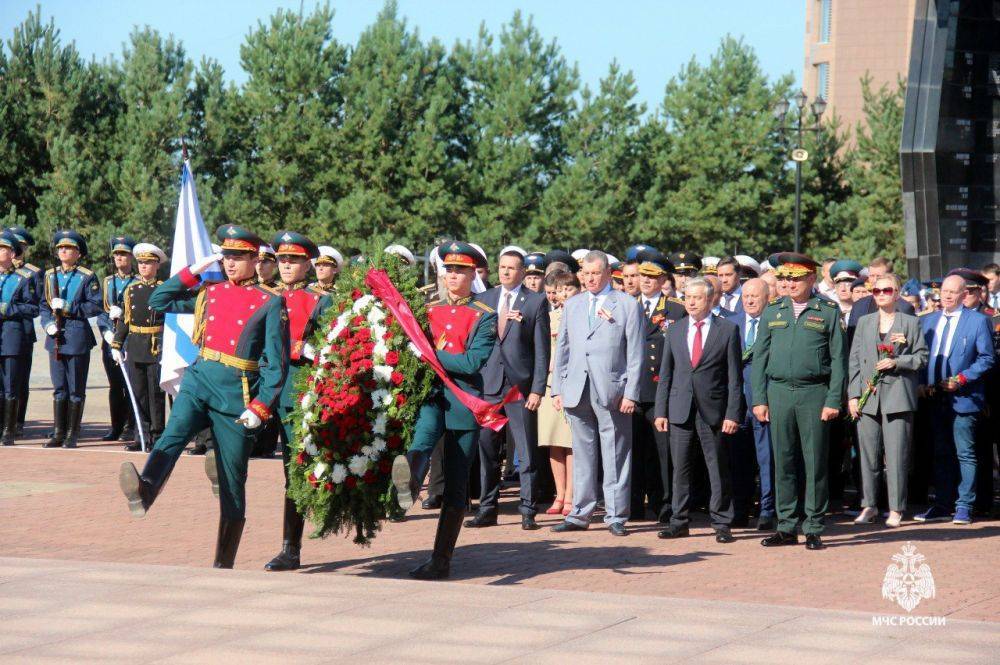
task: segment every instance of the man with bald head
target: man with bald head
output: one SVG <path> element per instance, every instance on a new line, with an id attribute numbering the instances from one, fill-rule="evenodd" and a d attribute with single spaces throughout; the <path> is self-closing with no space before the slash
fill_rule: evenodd
<path id="1" fill-rule="evenodd" d="M 733 482 L 734 514 L 733 526 L 738 528 L 748 526 L 755 482 L 755 461 L 760 477 L 761 498 L 757 526 L 758 530 L 772 530 L 775 525 L 775 514 L 773 468 L 769 424 L 756 418 L 751 409 L 747 408 L 737 433 L 730 437 L 730 460 Z M 741 290 L 741 311 L 730 314 L 729 320 L 739 325 L 743 359 L 743 393 L 748 406 L 753 404 L 751 380 L 752 372 L 752 352 L 762 312 L 770 299 L 770 291 L 766 282 L 759 278 L 753 278 L 743 284 Z"/>
<path id="2" fill-rule="evenodd" d="M 925 394 L 930 396 L 932 407 L 931 419 L 933 431 L 935 504 L 924 513 L 914 516 L 915 521 L 951 521 L 956 524 L 971 524 L 971 510 L 976 498 L 976 472 L 975 435 L 986 405 L 985 380 L 994 361 L 990 321 L 988 317 L 963 305 L 967 281 L 959 274 L 947 276 L 941 287 L 941 310 L 921 317 L 922 330 L 931 353 L 923 382 Z"/>

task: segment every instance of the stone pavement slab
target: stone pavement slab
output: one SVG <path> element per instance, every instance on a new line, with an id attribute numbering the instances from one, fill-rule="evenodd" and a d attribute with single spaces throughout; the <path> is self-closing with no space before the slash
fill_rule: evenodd
<path id="1" fill-rule="evenodd" d="M 986 520 L 967 527 L 944 524 L 910 524 L 895 531 L 876 526 L 856 527 L 845 518 L 831 526 L 825 551 L 809 552 L 801 546 L 771 550 L 759 547 L 760 534 L 753 530 L 735 530 L 736 543 L 716 544 L 705 521 L 696 522 L 691 538 L 669 541 L 657 539 L 655 523 L 635 522 L 627 538 L 615 538 L 599 525 L 584 533 L 554 534 L 548 529 L 525 533 L 520 528 L 514 495 L 503 496 L 499 527 L 462 531 L 453 563 L 453 577 L 465 606 L 498 585 L 514 589 L 609 592 L 639 597 L 671 597 L 884 613 L 900 611 L 897 605 L 882 598 L 882 581 L 892 556 L 911 541 L 926 558 L 936 581 L 936 597 L 923 600 L 912 614 L 1000 622 L 1000 577 L 996 573 L 1000 525 Z M 0 449 L 0 555 L 15 557 L 210 567 L 215 543 L 218 507 L 203 473 L 203 458 L 184 455 L 147 518 L 132 519 L 117 486 L 117 468 L 125 458 L 142 465 L 143 454 L 121 452 L 119 447 L 86 442 L 80 450 L 47 450 L 24 445 Z M 436 512 L 415 510 L 404 523 L 386 525 L 370 547 L 362 548 L 339 536 L 304 542 L 302 571 L 287 576 L 306 583 L 336 576 L 339 590 L 369 578 L 406 579 L 406 571 L 427 557 L 436 524 Z M 280 549 L 283 475 L 278 460 L 253 460 L 248 483 L 248 521 L 236 564 L 237 569 L 257 571 Z M 213 577 L 198 580 L 191 593 L 210 583 L 237 592 L 241 585 L 284 585 L 276 578 Z M 577 608 L 561 607 L 568 623 L 581 616 Z M 175 602 L 170 588 L 158 592 L 164 603 Z M 557 523 L 552 517 L 539 517 L 543 526 Z"/>
<path id="2" fill-rule="evenodd" d="M 397 579 L 365 578 L 345 573 L 321 575 L 271 574 L 255 571 L 0 557 L 0 662 L 9 663 L 149 662 L 154 663 L 343 663 L 543 663 L 606 664 L 623 663 L 800 663 L 806 656 L 809 663 L 991 663 L 1000 651 L 1000 625 L 947 618 L 944 625 L 916 627 L 874 626 L 871 613 L 822 610 L 797 607 L 494 585 L 478 586 L 452 582 L 426 583 Z"/>

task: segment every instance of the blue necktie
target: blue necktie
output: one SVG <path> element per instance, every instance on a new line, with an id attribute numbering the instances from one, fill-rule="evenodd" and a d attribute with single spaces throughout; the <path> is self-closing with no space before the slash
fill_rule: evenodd
<path id="1" fill-rule="evenodd" d="M 597 297 L 592 295 L 590 298 L 590 305 L 589 309 L 588 318 L 589 324 L 591 328 L 594 326 L 596 318 L 596 309 Z"/>
<path id="2" fill-rule="evenodd" d="M 750 325 L 746 338 L 746 348 L 751 348 L 755 341 L 757 329 L 758 319 L 750 319 Z"/>
<path id="3" fill-rule="evenodd" d="M 935 363 L 935 383 L 941 382 L 948 376 L 947 369 L 947 358 L 945 354 L 949 333 L 953 318 L 952 316 L 945 316 L 946 322 L 945 326 L 939 340 Z"/>

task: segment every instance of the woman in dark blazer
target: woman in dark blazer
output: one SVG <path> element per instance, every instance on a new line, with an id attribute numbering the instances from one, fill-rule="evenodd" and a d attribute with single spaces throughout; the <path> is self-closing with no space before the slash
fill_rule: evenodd
<path id="1" fill-rule="evenodd" d="M 916 412 L 920 371 L 927 363 L 928 351 L 917 317 L 897 310 L 900 287 L 898 279 L 891 274 L 877 279 L 872 290 L 878 310 L 859 319 L 851 348 L 849 363 L 848 407 L 852 417 L 858 420 L 858 432 L 861 454 L 863 510 L 854 523 L 872 523 L 877 515 L 877 492 L 884 456 L 890 511 L 886 526 L 899 527 L 906 506 L 908 474 L 912 436 L 913 417 Z M 860 400 L 876 371 L 880 372 L 880 379 L 862 406 Z M 879 352 L 880 347 L 891 347 L 891 353 Z"/>

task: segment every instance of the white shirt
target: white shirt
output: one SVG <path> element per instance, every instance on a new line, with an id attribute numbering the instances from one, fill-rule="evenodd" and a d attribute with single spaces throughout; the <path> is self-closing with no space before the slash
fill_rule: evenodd
<path id="1" fill-rule="evenodd" d="M 936 375 L 936 361 L 939 356 L 947 358 L 950 354 L 955 332 L 958 326 L 961 315 L 965 309 L 964 306 L 959 306 L 957 309 L 950 313 L 942 311 L 942 315 L 939 320 L 935 328 L 933 346 L 930 355 L 928 369 L 928 375 L 933 382 Z M 947 339 L 942 339 L 943 334 L 949 318 L 951 319 L 951 324 L 948 332 Z"/>
<path id="2" fill-rule="evenodd" d="M 651 316 L 655 310 L 657 303 L 659 299 L 659 295 L 655 295 L 650 297 L 643 295 L 641 298 L 641 305 L 647 316 Z"/>
<path id="3" fill-rule="evenodd" d="M 509 290 L 505 287 L 501 286 L 500 299 L 499 297 L 497 311 L 503 310 L 505 298 L 510 294 L 509 306 L 511 310 L 515 309 L 515 305 L 521 288 L 520 284 Z"/>
<path id="4" fill-rule="evenodd" d="M 1000 292 L 992 292 L 988 294 L 989 306 L 994 309 L 1000 309 Z"/>
<path id="5" fill-rule="evenodd" d="M 746 317 L 746 321 L 744 338 L 744 342 L 747 342 L 749 347 L 749 335 L 752 329 L 755 333 L 754 340 L 755 343 L 756 338 L 760 333 L 760 316 L 754 317 L 747 314 Z M 756 329 L 754 329 L 754 324 L 756 321 Z"/>
<path id="6" fill-rule="evenodd" d="M 693 319 L 689 321 L 689 325 L 687 333 L 687 347 L 688 345 L 689 357 L 693 352 L 695 336 L 697 330 L 696 323 Z M 711 324 L 712 316 L 710 315 L 702 320 L 701 331 L 702 351 L 704 351 L 705 344 L 707 340 L 708 335 Z"/>
<path id="7" fill-rule="evenodd" d="M 596 294 L 594 294 L 588 291 L 588 300 L 587 304 L 589 313 L 592 307 L 596 318 L 600 314 L 598 314 L 603 307 L 607 297 L 613 290 L 610 282 L 605 288 Z M 592 304 L 596 298 L 596 307 Z"/>

